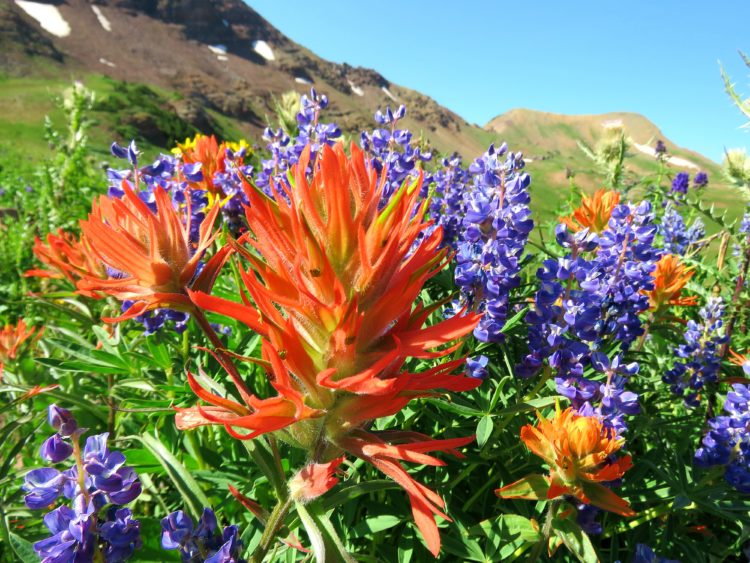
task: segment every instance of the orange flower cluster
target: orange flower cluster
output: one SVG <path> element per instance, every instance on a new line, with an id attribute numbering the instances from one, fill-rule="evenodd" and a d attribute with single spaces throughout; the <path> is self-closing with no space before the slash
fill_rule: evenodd
<path id="1" fill-rule="evenodd" d="M 46 243 L 36 236 L 33 252 L 40 261 L 50 269 L 31 269 L 26 272 L 24 276 L 59 279 L 66 278 L 76 286 L 77 293 L 92 298 L 100 298 L 98 294 L 83 288 L 80 281 L 87 278 L 102 279 L 107 277 L 103 265 L 92 249 L 85 237 L 78 239 L 71 234 L 58 229 L 57 234 L 49 233 L 46 238 Z"/>
<path id="2" fill-rule="evenodd" d="M 182 215 L 175 209 L 167 192 L 160 187 L 154 189 L 155 212 L 150 209 L 124 181 L 121 185 L 125 195 L 121 198 L 102 196 L 94 204 L 87 220 L 81 221 L 81 229 L 92 251 L 101 262 L 120 274 L 104 279 L 88 275 L 77 282 L 77 287 L 82 291 L 110 295 L 121 301 L 131 300 L 135 303 L 121 316 L 107 321 L 118 321 L 133 318 L 155 308 L 168 307 L 176 310 L 191 311 L 193 306 L 186 292 L 187 288 L 208 289 L 214 281 L 216 273 L 225 260 L 227 252 L 218 253 L 196 277 L 200 260 L 217 235 L 212 229 L 220 207 L 215 206 L 201 223 L 199 239 L 195 247 L 189 242 L 190 216 L 184 222 Z"/>
<path id="3" fill-rule="evenodd" d="M 471 332 L 480 318 L 476 314 L 459 315 L 430 326 L 424 326 L 439 305 L 426 307 L 417 301 L 424 284 L 446 264 L 448 252 L 440 247 L 443 232 L 425 219 L 426 203 L 419 204 L 421 181 L 398 189 L 384 208 L 380 206 L 385 180 L 366 164 L 363 152 L 353 144 L 349 158 L 340 144 L 333 148 L 325 146 L 313 165 L 312 181 L 305 175 L 310 163 L 309 147 L 292 170 L 289 184 L 273 185 L 274 199 L 246 185 L 248 233 L 231 245 L 251 266 L 240 274 L 244 285 L 241 304 L 199 291 L 189 293 L 198 307 L 237 319 L 262 336 L 262 360 L 256 360 L 266 367 L 276 396 L 259 398 L 233 375 L 240 401 L 222 397 L 204 389 L 190 373 L 188 382 L 199 398 L 211 405 L 179 410 L 177 423 L 182 430 L 204 424 L 221 424 L 236 438 L 249 439 L 268 432 L 277 432 L 284 440 L 312 452 L 313 462 L 319 465 L 309 471 L 316 482 L 308 485 L 314 496 L 332 485 L 332 461 L 346 452 L 366 460 L 400 484 L 409 495 L 415 520 L 433 555 L 440 551 L 440 539 L 434 515 L 448 519 L 442 498 L 412 478 L 402 466 L 401 461 L 430 465 L 444 465 L 427 452 L 437 451 L 461 455 L 454 449 L 469 443 L 473 437 L 436 440 L 416 432 L 400 431 L 375 432 L 369 429 L 372 419 L 393 415 L 413 399 L 443 390 L 462 391 L 477 387 L 480 381 L 455 372 L 464 362 L 457 358 L 418 374 L 405 368 L 408 358 L 442 359 L 457 350 L 458 340 Z"/>
<path id="4" fill-rule="evenodd" d="M 600 189 L 591 196 L 583 196 L 580 206 L 569 216 L 560 218 L 560 222 L 566 224 L 571 231 L 576 232 L 584 229 L 588 229 L 596 233 L 601 233 L 607 226 L 613 210 L 620 203 L 620 193 L 616 191 L 609 191 L 605 189 Z"/>
<path id="5" fill-rule="evenodd" d="M 683 264 L 678 256 L 667 254 L 658 261 L 652 275 L 654 279 L 654 289 L 646 292 L 649 298 L 649 310 L 656 312 L 669 305 L 686 306 L 693 306 L 697 304 L 697 296 L 681 297 L 681 292 L 695 272 Z"/>
<path id="6" fill-rule="evenodd" d="M 0 331 L 0 378 L 2 377 L 4 365 L 7 361 L 15 359 L 19 349 L 23 343 L 29 339 L 36 331 L 36 327 L 28 328 L 24 320 L 20 319 L 16 325 L 6 324 Z M 41 331 L 38 335 L 40 337 Z"/>
<path id="7" fill-rule="evenodd" d="M 531 475 L 495 491 L 501 498 L 554 499 L 564 495 L 572 495 L 582 502 L 628 517 L 636 515 L 628 503 L 602 484 L 618 479 L 632 466 L 631 456 L 624 456 L 612 462 L 611 456 L 621 448 L 623 442 L 615 437 L 614 430 L 605 428 L 598 418 L 578 415 L 571 407 L 563 411 L 557 410 L 552 419 L 546 419 L 538 413 L 539 423 L 537 427 L 526 425 L 521 429 L 521 439 L 534 454 L 542 458 L 550 467 L 549 476 Z"/>

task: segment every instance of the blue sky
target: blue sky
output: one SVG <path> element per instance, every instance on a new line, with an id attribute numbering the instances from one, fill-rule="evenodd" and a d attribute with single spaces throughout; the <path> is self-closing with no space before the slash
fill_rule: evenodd
<path id="1" fill-rule="evenodd" d="M 750 1 L 746 0 L 631 0 L 626 2 L 583 0 L 564 2 L 557 0 L 516 1 L 466 0 L 458 1 L 360 0 L 248 0 L 249 4 L 290 38 L 329 60 L 374 68 L 391 81 L 421 91 L 470 121 L 481 124 L 516 106 L 559 113 L 601 113 L 611 111 L 633 111 L 646 115 L 673 141 L 720 162 L 724 147 L 750 146 L 750 132 L 738 129 L 744 120 L 723 91 L 718 62 L 722 62 L 741 92 L 750 94 L 750 77 L 737 52 L 738 48 L 750 54 Z"/>

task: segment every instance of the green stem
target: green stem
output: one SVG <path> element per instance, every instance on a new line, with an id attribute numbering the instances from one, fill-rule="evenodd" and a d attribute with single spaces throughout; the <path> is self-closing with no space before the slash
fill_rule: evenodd
<path id="1" fill-rule="evenodd" d="M 538 543 L 534 546 L 534 550 L 531 554 L 529 560 L 533 562 L 539 560 L 544 549 L 548 546 L 551 533 L 552 522 L 560 502 L 559 500 L 554 500 L 550 502 L 548 506 L 544 524 L 542 530 L 542 537 Z"/>
<path id="2" fill-rule="evenodd" d="M 261 563 L 275 541 L 276 535 L 283 526 L 285 518 L 289 511 L 292 505 L 293 500 L 289 497 L 285 499 L 280 499 L 270 515 L 258 546 L 250 559 L 251 563 Z"/>

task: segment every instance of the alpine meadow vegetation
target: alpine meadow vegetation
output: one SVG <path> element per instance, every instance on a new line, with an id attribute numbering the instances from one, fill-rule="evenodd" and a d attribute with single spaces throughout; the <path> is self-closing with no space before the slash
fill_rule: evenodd
<path id="1" fill-rule="evenodd" d="M 373 128 L 352 139 L 326 117 L 330 100 L 321 92 L 284 95 L 261 140 L 224 139 L 196 134 L 161 154 L 143 154 L 135 141 L 111 146 L 111 161 L 98 163 L 88 139 L 93 94 L 77 82 L 62 101 L 68 130 L 46 126 L 52 156 L 39 166 L 0 167 L 0 553 L 4 560 L 63 562 L 180 561 L 193 562 L 560 561 L 686 562 L 741 561 L 750 551 L 750 214 L 734 222 L 711 202 L 712 177 L 675 168 L 662 141 L 654 140 L 655 173 L 626 182 L 629 141 L 625 130 L 611 126 L 597 146 L 580 146 L 601 172 L 601 189 L 584 194 L 571 178 L 570 196 L 551 218 L 533 212 L 534 182 L 521 153 L 502 143 L 469 160 L 435 151 L 423 138 L 400 126 L 408 107 L 384 108 L 374 115 Z M 750 199 L 750 165 L 742 151 L 727 151 L 724 168 L 745 205 Z M 727 78 L 727 89 L 745 116 L 750 112 Z"/>

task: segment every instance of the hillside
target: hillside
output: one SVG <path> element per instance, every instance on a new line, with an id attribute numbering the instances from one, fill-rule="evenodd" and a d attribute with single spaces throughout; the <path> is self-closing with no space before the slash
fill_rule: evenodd
<path id="1" fill-rule="evenodd" d="M 565 196 L 558 187 L 568 185 L 567 176 L 572 172 L 576 184 L 588 191 L 601 187 L 601 177 L 592 162 L 578 146 L 579 141 L 593 147 L 604 133 L 604 128 L 613 125 L 622 125 L 629 138 L 630 146 L 626 158 L 626 175 L 633 178 L 655 173 L 658 167 L 652 152 L 656 140 L 661 139 L 667 147 L 670 158 L 668 167 L 672 173 L 683 171 L 693 174 L 700 170 L 706 171 L 711 179 L 711 187 L 707 194 L 717 206 L 728 210 L 732 216 L 737 216 L 742 210 L 733 204 L 737 202 L 738 194 L 724 182 L 720 165 L 694 151 L 677 146 L 667 138 L 655 124 L 642 115 L 636 113 L 616 112 L 594 115 L 566 115 L 523 109 L 514 109 L 496 117 L 485 125 L 486 130 L 504 139 L 513 147 L 523 151 L 530 161 L 528 167 L 533 174 L 536 190 L 544 195 L 543 209 L 550 212 Z"/>
<path id="2" fill-rule="evenodd" d="M 373 126 L 372 113 L 387 105 L 406 104 L 409 111 L 403 125 L 424 136 L 439 151 L 457 151 L 468 158 L 482 153 L 489 143 L 506 141 L 515 150 L 522 150 L 529 158 L 528 168 L 534 178 L 535 206 L 548 216 L 566 195 L 566 171 L 574 172 L 577 184 L 590 191 L 601 184 L 596 170 L 577 145 L 578 139 L 594 145 L 605 123 L 619 119 L 642 150 L 661 137 L 678 160 L 673 169 L 707 170 L 713 181 L 711 195 L 721 206 L 728 206 L 737 196 L 720 182 L 718 165 L 696 153 L 673 145 L 647 118 L 630 112 L 589 116 L 569 116 L 517 109 L 494 118 L 484 128 L 471 124 L 427 96 L 392 82 L 374 70 L 329 62 L 289 39 L 241 0 L 5 0 L 0 7 L 0 146 L 31 160 L 44 155 L 43 114 L 58 122 L 62 119 L 51 98 L 79 79 L 98 94 L 92 143 L 104 153 L 112 139 L 124 141 L 135 135 L 145 148 L 160 149 L 198 131 L 233 138 L 244 137 L 257 141 L 273 110 L 275 98 L 287 91 L 307 92 L 312 85 L 332 100 L 325 116 L 351 135 Z M 627 166 L 639 175 L 655 171 L 656 161 L 634 145 Z"/>

